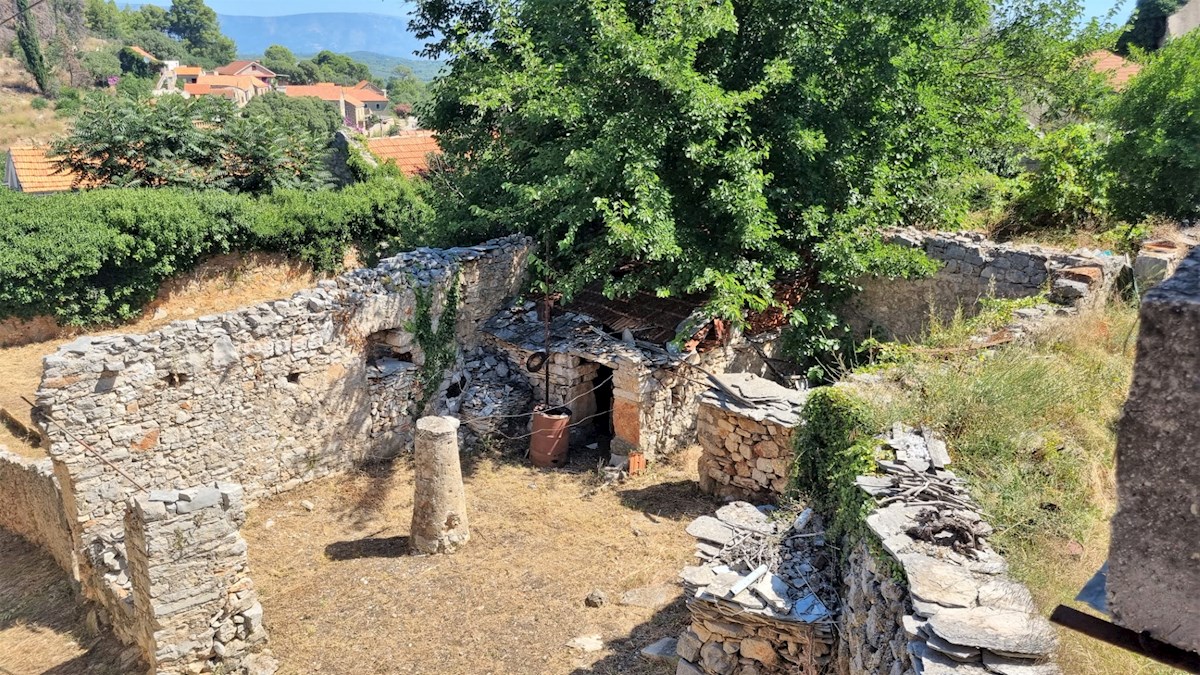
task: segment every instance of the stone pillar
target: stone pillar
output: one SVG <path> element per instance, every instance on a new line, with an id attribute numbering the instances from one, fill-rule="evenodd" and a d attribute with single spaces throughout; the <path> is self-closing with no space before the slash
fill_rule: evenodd
<path id="1" fill-rule="evenodd" d="M 1174 276 L 1146 293 L 1140 312 L 1141 321 L 1133 383 L 1118 429 L 1117 464 L 1118 511 L 1113 518 L 1107 582 L 1110 609 L 1116 623 L 1190 651 L 1200 651 L 1200 524 L 1200 463 L 1195 452 L 1200 440 L 1200 290 L 1200 250 L 1196 250 L 1180 266 Z"/>
<path id="2" fill-rule="evenodd" d="M 258 674 L 273 673 L 277 664 L 266 649 L 267 636 L 262 609 L 248 574 L 247 544 L 238 532 L 245 519 L 242 487 L 228 483 L 185 490 L 156 490 L 130 499 L 126 512 L 125 536 L 136 621 L 137 642 L 151 671 L 162 675 L 197 672 L 248 672 Z"/>
<path id="3" fill-rule="evenodd" d="M 415 441 L 415 477 L 414 500 L 411 530 L 411 547 L 414 552 L 428 554 L 451 553 L 468 541 L 470 537 L 466 509 L 465 493 L 462 480 L 457 433 L 459 420 L 452 417 L 426 417 L 418 420 Z"/>

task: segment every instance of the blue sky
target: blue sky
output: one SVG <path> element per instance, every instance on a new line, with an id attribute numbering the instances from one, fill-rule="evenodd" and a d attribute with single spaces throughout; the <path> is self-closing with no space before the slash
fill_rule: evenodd
<path id="1" fill-rule="evenodd" d="M 366 12 L 404 16 L 408 13 L 409 3 L 403 0 L 207 0 L 207 4 L 219 13 L 232 15 L 269 16 L 316 12 Z M 1088 16 L 1097 16 L 1103 14 L 1117 3 L 1117 0 L 1083 0 Z M 1122 14 L 1119 18 L 1124 19 L 1133 6 L 1133 0 L 1128 0 L 1123 3 Z M 169 4 L 169 0 L 151 0 L 158 4 Z"/>

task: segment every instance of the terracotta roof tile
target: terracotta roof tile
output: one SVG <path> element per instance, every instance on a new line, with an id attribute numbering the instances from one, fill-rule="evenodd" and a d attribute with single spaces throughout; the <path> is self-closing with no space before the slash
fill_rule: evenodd
<path id="1" fill-rule="evenodd" d="M 196 84 L 205 85 L 209 85 L 215 87 L 232 87 L 249 91 L 256 89 L 264 89 L 269 87 L 256 77 L 249 76 L 205 75 L 197 77 Z"/>
<path id="2" fill-rule="evenodd" d="M 177 76 L 197 76 L 204 75 L 204 69 L 198 66 L 181 66 L 175 70 Z"/>
<path id="3" fill-rule="evenodd" d="M 342 88 L 337 85 L 329 83 L 320 83 L 313 85 L 295 85 L 289 86 L 283 91 L 288 97 L 314 97 L 333 102 L 340 102 L 342 95 Z"/>
<path id="4" fill-rule="evenodd" d="M 145 50 L 137 46 L 132 46 L 127 47 L 127 49 L 144 58 L 155 62 L 159 62 L 159 59 Z"/>
<path id="5" fill-rule="evenodd" d="M 391 161 L 407 176 L 413 176 L 427 172 L 429 168 L 429 154 L 440 155 L 442 151 L 430 130 L 404 131 L 399 136 L 368 139 L 367 144 L 370 151 L 384 162 Z"/>
<path id="6" fill-rule="evenodd" d="M 257 61 L 249 60 L 238 60 L 217 68 L 216 73 L 219 75 L 224 75 L 233 76 L 248 68 L 256 65 L 264 71 L 264 76 L 271 77 L 277 76 L 274 72 L 267 68 Z"/>
<path id="7" fill-rule="evenodd" d="M 41 193 L 68 191 L 84 186 L 81 182 L 81 177 L 76 172 L 60 170 L 58 164 L 59 158 L 47 155 L 47 146 L 15 146 L 9 149 L 15 173 L 23 192 L 36 194 Z"/>
<path id="8" fill-rule="evenodd" d="M 1142 65 L 1128 60 L 1119 55 L 1107 50 L 1098 50 L 1084 57 L 1091 62 L 1094 71 L 1106 76 L 1111 84 L 1118 89 L 1122 88 L 1135 76 L 1142 71 Z"/>

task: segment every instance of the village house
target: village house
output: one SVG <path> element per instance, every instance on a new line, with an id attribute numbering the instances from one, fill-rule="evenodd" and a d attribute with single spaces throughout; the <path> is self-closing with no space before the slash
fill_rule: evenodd
<path id="1" fill-rule="evenodd" d="M 205 75 L 204 69 L 198 66 L 179 66 L 174 72 L 179 85 L 182 86 L 190 84 L 196 84 L 199 77 Z"/>
<path id="2" fill-rule="evenodd" d="M 395 164 L 405 176 L 411 177 L 423 175 L 428 172 L 430 165 L 429 158 L 433 156 L 441 155 L 442 151 L 433 135 L 432 131 L 425 130 L 401 131 L 396 137 L 374 138 L 366 140 L 368 150 L 383 163 L 391 162 Z"/>
<path id="3" fill-rule="evenodd" d="M 270 86 L 263 83 L 261 79 L 251 76 L 201 75 L 196 78 L 194 83 L 184 85 L 183 90 L 186 96 L 198 96 L 211 95 L 224 97 L 234 101 L 238 107 L 242 107 L 255 97 L 270 91 Z"/>
<path id="4" fill-rule="evenodd" d="M 274 87 L 278 75 L 258 62 L 246 60 L 238 60 L 216 69 L 216 75 L 227 76 L 246 76 L 253 77 L 259 80 L 268 88 Z"/>
<path id="5" fill-rule="evenodd" d="M 8 188 L 17 191 L 33 194 L 46 194 L 73 190 L 81 187 L 81 177 L 75 172 L 59 168 L 59 158 L 48 154 L 48 147 L 44 145 L 11 146 L 8 154 L 5 181 Z"/>
<path id="6" fill-rule="evenodd" d="M 290 97 L 312 96 L 336 105 L 347 125 L 358 128 L 366 128 L 371 116 L 381 117 L 390 117 L 387 93 L 365 80 L 352 87 L 347 87 L 329 83 L 319 83 L 312 85 L 294 85 L 281 88 L 281 92 Z"/>

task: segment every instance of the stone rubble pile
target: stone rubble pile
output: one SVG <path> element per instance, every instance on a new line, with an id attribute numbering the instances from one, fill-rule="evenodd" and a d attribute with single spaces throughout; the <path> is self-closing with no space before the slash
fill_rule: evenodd
<path id="1" fill-rule="evenodd" d="M 451 412 L 457 412 L 463 421 L 463 431 L 467 436 L 467 443 L 472 444 L 489 437 L 514 438 L 527 432 L 531 410 L 534 403 L 534 392 L 528 381 L 518 370 L 519 366 L 511 362 L 505 354 L 488 347 L 479 347 L 464 354 L 465 371 L 469 380 L 457 408 L 452 407 Z"/>
<path id="2" fill-rule="evenodd" d="M 837 605 L 836 566 L 826 551 L 819 520 L 809 511 L 785 519 L 771 507 L 757 507 L 745 502 L 734 502 L 720 508 L 714 516 L 702 516 L 691 523 L 686 530 L 697 538 L 697 555 L 702 564 L 685 568 L 680 575 L 688 592 L 692 624 L 678 639 L 679 674 L 706 673 L 712 675 L 765 675 L 777 673 L 822 673 L 832 660 L 836 639 L 833 631 Z"/>
<path id="3" fill-rule="evenodd" d="M 945 469 L 950 460 L 943 441 L 926 430 L 914 430 L 898 424 L 882 439 L 895 458 L 876 462 L 880 475 L 859 477 L 858 486 L 876 500 L 877 507 L 865 521 L 907 577 L 912 612 L 901 619 L 914 673 L 942 674 L 952 672 L 1007 675 L 1048 675 L 1061 672 L 1050 660 L 1057 645 L 1053 627 L 1039 615 L 1027 588 L 1007 577 L 1005 560 L 990 547 L 985 538 L 992 532 L 954 473 Z M 861 610 L 851 599 L 846 610 L 849 616 Z"/>
<path id="4" fill-rule="evenodd" d="M 723 497 L 770 501 L 787 490 L 792 460 L 792 436 L 801 419 L 800 413 L 808 397 L 805 392 L 788 389 L 768 380 L 747 374 L 728 374 L 717 378 L 729 392 L 715 387 L 701 395 L 697 423 L 698 441 L 703 451 L 699 466 L 700 486 L 703 491 Z"/>

